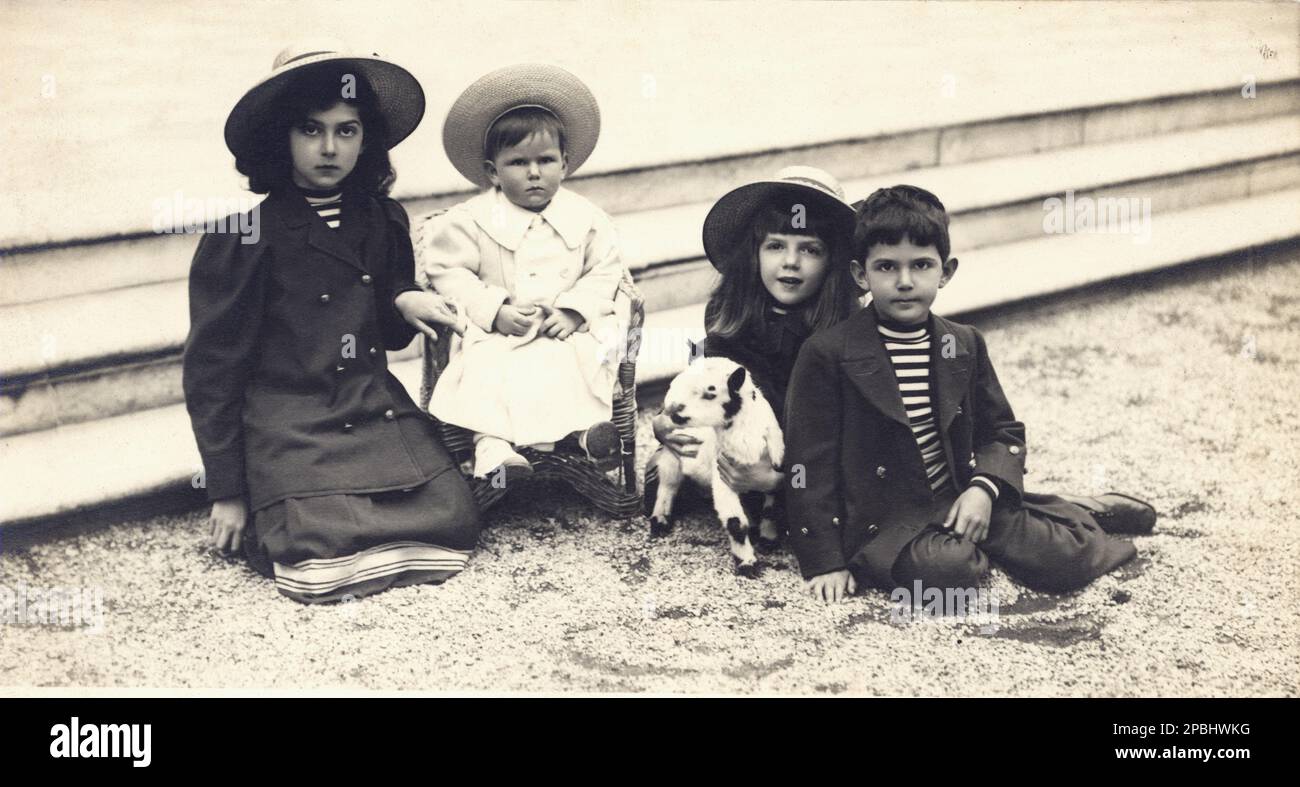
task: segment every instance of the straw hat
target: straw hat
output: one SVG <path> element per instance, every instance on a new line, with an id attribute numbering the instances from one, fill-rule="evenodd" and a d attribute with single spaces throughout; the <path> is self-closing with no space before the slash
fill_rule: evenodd
<path id="1" fill-rule="evenodd" d="M 412 73 L 376 55 L 347 54 L 347 49 L 334 39 L 296 43 L 282 50 L 274 59 L 271 73 L 249 89 L 233 108 L 226 121 L 224 132 L 227 147 L 238 157 L 251 152 L 257 130 L 271 117 L 294 80 L 314 67 L 324 64 L 353 70 L 369 84 L 374 94 L 377 107 L 388 128 L 387 146 L 392 149 L 418 126 L 425 109 L 424 91 Z"/>
<path id="2" fill-rule="evenodd" d="M 843 189 L 836 178 L 824 170 L 807 166 L 791 166 L 781 169 L 772 179 L 753 182 L 732 190 L 717 201 L 708 213 L 703 226 L 703 241 L 705 253 L 715 268 L 722 271 L 738 244 L 744 243 L 755 212 L 766 205 L 777 205 L 783 210 L 793 210 L 795 205 L 805 206 L 809 219 L 816 221 L 831 219 L 842 233 L 841 244 L 837 247 L 842 255 L 848 251 L 854 225 L 855 211 L 846 200 Z"/>
<path id="3" fill-rule="evenodd" d="M 443 144 L 448 158 L 461 174 L 479 187 L 490 187 L 491 183 L 484 169 L 486 135 L 495 121 L 511 110 L 526 107 L 538 107 L 553 113 L 564 126 L 568 174 L 572 175 L 594 150 L 600 132 L 600 113 L 595 97 L 583 82 L 567 71 L 555 66 L 533 63 L 508 66 L 492 72 L 475 81 L 460 95 L 449 110 L 443 129 Z"/>

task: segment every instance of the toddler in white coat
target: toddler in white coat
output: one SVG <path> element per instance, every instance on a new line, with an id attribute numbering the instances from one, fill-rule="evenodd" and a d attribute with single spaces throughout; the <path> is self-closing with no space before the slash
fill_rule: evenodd
<path id="1" fill-rule="evenodd" d="M 553 443 L 575 433 L 592 458 L 602 459 L 619 451 L 617 429 L 609 422 L 618 360 L 610 345 L 619 330 L 613 302 L 623 270 L 611 218 L 587 199 L 562 187 L 563 179 L 589 156 L 599 132 L 599 113 L 593 96 L 577 78 L 555 67 L 528 65 L 502 69 L 475 82 L 453 105 L 444 128 L 444 146 L 458 170 L 490 189 L 426 220 L 415 232 L 416 265 L 433 289 L 459 306 L 464 334 L 434 389 L 429 410 L 438 419 L 475 432 L 475 476 L 484 477 L 502 468 L 512 475 L 530 473 L 528 462 L 514 449 L 519 446 L 553 447 Z"/>

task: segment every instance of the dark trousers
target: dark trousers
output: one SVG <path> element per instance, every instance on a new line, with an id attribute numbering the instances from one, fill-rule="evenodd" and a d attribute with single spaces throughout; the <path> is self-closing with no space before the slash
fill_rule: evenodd
<path id="1" fill-rule="evenodd" d="M 966 588 L 977 586 L 993 562 L 1030 589 L 1053 592 L 1075 591 L 1134 557 L 1137 551 L 1131 543 L 1108 536 L 1085 509 L 1051 495 L 1024 493 L 1022 506 L 995 505 L 986 539 L 978 545 L 939 527 L 955 497 L 948 496 L 936 501 L 930 525 L 904 546 L 892 567 L 893 580 L 901 587 L 910 587 L 918 579 L 925 587 Z"/>

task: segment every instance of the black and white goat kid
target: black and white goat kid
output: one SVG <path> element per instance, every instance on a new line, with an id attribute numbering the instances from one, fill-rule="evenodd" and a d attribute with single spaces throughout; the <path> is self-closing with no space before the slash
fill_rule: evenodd
<path id="1" fill-rule="evenodd" d="M 717 473 L 718 452 L 741 465 L 759 461 L 765 449 L 773 465 L 779 467 L 784 458 L 784 439 L 773 409 L 743 366 L 723 357 L 699 358 L 671 382 L 664 401 L 664 411 L 674 423 L 702 440 L 697 456 L 680 459 L 669 450 L 660 451 L 656 460 L 659 482 L 650 522 L 652 535 L 661 535 L 671 530 L 673 502 L 684 479 L 688 479 L 711 492 L 715 511 L 728 536 L 739 574 L 754 577 L 758 567 L 751 532 L 751 524 L 738 495 Z M 773 495 L 766 493 L 758 532 L 765 541 L 774 542 L 779 534 L 772 518 Z"/>

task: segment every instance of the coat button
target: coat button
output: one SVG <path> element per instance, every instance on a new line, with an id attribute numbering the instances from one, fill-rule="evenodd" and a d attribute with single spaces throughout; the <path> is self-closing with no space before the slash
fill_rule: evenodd
<path id="1" fill-rule="evenodd" d="M 318 298 L 322 304 L 326 304 L 330 302 L 330 294 L 323 294 Z"/>
<path id="2" fill-rule="evenodd" d="M 879 531 L 879 527 L 875 524 L 871 524 L 867 526 L 867 531 L 868 536 L 875 536 Z"/>
<path id="3" fill-rule="evenodd" d="M 345 370 L 345 367 L 341 365 L 337 365 L 334 372 L 342 374 Z"/>
<path id="4" fill-rule="evenodd" d="M 840 525 L 840 521 L 839 517 L 832 517 L 831 521 L 833 526 L 838 526 Z"/>
<path id="5" fill-rule="evenodd" d="M 955 411 L 956 416 L 957 415 L 961 415 L 963 414 L 963 410 L 961 406 L 958 406 Z"/>
<path id="6" fill-rule="evenodd" d="M 1013 455 L 1018 455 L 1022 452 L 1019 446 L 1011 445 L 1008 450 Z"/>
<path id="7" fill-rule="evenodd" d="M 973 456 L 969 461 L 968 464 L 971 469 L 974 469 L 976 466 L 976 460 Z"/>
<path id="8" fill-rule="evenodd" d="M 377 355 L 377 351 L 378 352 L 376 347 L 370 347 L 368 351 L 369 355 L 373 357 Z"/>
<path id="9" fill-rule="evenodd" d="M 370 274 L 364 274 L 361 278 L 361 282 L 367 285 L 371 284 L 373 280 Z"/>
<path id="10" fill-rule="evenodd" d="M 353 424 L 351 423 L 344 423 L 342 427 L 345 432 L 353 429 Z"/>
<path id="11" fill-rule="evenodd" d="M 802 527 L 800 532 L 804 535 L 808 535 L 810 533 L 809 532 L 808 528 L 804 527 L 803 529 Z"/>
<path id="12" fill-rule="evenodd" d="M 391 421 L 395 419 L 395 413 L 393 409 L 389 409 L 384 412 L 384 419 Z"/>
<path id="13" fill-rule="evenodd" d="M 883 466 L 878 466 L 876 469 L 876 474 L 878 478 L 884 478 L 886 475 L 886 468 Z"/>

